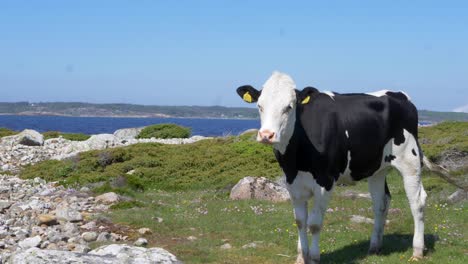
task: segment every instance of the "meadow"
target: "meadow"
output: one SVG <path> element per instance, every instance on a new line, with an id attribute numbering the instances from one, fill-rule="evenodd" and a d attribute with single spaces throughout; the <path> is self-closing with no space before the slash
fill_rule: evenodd
<path id="1" fill-rule="evenodd" d="M 231 187 L 240 179 L 246 176 L 263 176 L 274 179 L 280 176 L 281 172 L 270 147 L 256 143 L 252 134 L 246 135 L 217 138 L 184 145 L 140 144 L 127 147 L 82 153 L 74 158 L 62 161 L 45 161 L 38 164 L 25 167 L 21 173 L 21 177 L 28 178 L 41 177 L 74 188 L 89 186 L 97 193 L 112 191 L 131 197 L 134 201 L 117 203 L 103 218 L 110 218 L 114 223 L 130 227 L 129 236 L 136 238 L 138 227 L 149 227 L 153 233 L 145 235 L 151 246 L 164 247 L 186 263 L 294 263 L 296 256 L 297 235 L 291 204 L 251 200 L 247 201 L 230 201 L 229 194 Z M 322 263 L 397 263 L 406 262 L 412 253 L 413 222 L 400 175 L 392 170 L 387 177 L 392 201 L 385 232 L 382 254 L 377 256 L 367 255 L 372 225 L 363 223 L 357 224 L 350 221 L 352 215 L 374 218 L 370 200 L 361 198 L 351 199 L 342 195 L 345 190 L 367 192 L 367 184 L 364 180 L 353 186 L 337 186 L 325 218 L 321 241 Z M 447 197 L 457 189 L 432 173 L 426 171 L 423 175 L 423 183 L 428 195 L 426 211 L 426 257 L 420 263 L 466 263 L 468 258 L 467 242 L 468 216 L 466 201 L 454 204 L 447 204 Z M 468 153 L 468 123 L 453 122 L 421 129 L 419 138 L 426 138 L 423 149 L 434 162 L 440 159 L 440 154 L 453 149 Z M 466 169 L 453 173 L 453 177 L 466 182 Z"/>

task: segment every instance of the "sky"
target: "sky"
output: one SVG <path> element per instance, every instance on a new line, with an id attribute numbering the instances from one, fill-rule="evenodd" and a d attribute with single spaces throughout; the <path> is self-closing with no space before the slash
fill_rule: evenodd
<path id="1" fill-rule="evenodd" d="M 225 0 L 171 1 L 141 0 L 123 1 L 113 0 L 47 1 L 1 0 L 0 5 L 0 102 L 28 101 L 33 102 L 67 101 L 101 103 L 128 103 L 154 105 L 199 105 L 246 106 L 234 91 L 239 85 L 250 84 L 259 89 L 275 69 L 287 73 L 295 80 L 298 90 L 308 86 L 342 93 L 351 92 L 366 92 L 385 89 L 406 91 L 419 109 L 450 111 L 463 107 L 468 111 L 468 1 L 261 1 Z"/>

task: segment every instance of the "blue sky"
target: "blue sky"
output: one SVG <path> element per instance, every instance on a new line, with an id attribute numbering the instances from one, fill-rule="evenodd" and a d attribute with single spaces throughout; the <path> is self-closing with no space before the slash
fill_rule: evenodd
<path id="1" fill-rule="evenodd" d="M 340 92 L 364 92 L 384 89 L 403 90 L 410 94 L 418 108 L 445 111 L 449 111 L 468 104 L 468 2 L 464 1 L 194 1 L 104 1 L 38 1 L 2 0 L 0 6 L 0 101 L 80 101 L 104 103 L 127 103 L 169 105 L 207 105 L 246 106 L 235 93 L 235 88 L 246 83 L 260 87 L 275 69 L 291 74 L 299 89 L 311 85 L 319 89 Z"/>

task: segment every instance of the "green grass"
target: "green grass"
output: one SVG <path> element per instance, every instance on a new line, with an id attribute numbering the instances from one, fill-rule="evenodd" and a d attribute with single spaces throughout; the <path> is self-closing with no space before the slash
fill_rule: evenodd
<path id="1" fill-rule="evenodd" d="M 191 131 L 191 129 L 187 127 L 180 126 L 175 124 L 157 124 L 155 125 L 147 126 L 141 131 L 137 137 L 138 138 L 164 138 L 162 139 L 171 138 L 186 138 L 190 137 Z"/>
<path id="2" fill-rule="evenodd" d="M 9 136 L 14 135 L 19 133 L 19 132 L 11 130 L 6 128 L 0 127 L 0 138 L 7 136 Z"/>
<path id="3" fill-rule="evenodd" d="M 136 199 L 145 205 L 137 208 L 115 210 L 108 215 L 117 223 L 134 226 L 135 228 L 146 227 L 151 228 L 154 234 L 146 236 L 152 246 L 160 246 L 173 253 L 186 263 L 294 263 L 296 256 L 297 234 L 291 205 L 287 203 L 274 204 L 261 201 L 230 201 L 226 192 L 209 189 L 197 191 L 171 191 L 151 190 L 137 195 Z M 412 218 L 400 176 L 393 172 L 388 177 L 392 198 L 391 208 L 397 208 L 401 210 L 389 214 L 390 224 L 386 226 L 382 256 L 367 256 L 372 225 L 366 224 L 352 224 L 349 219 L 352 213 L 372 218 L 371 201 L 363 199 L 352 200 L 343 198 L 339 194 L 348 189 L 367 191 L 367 182 L 360 182 L 355 186 L 337 187 L 329 207 L 335 211 L 326 213 L 321 239 L 322 263 L 398 263 L 405 262 L 411 257 L 412 251 L 411 245 L 413 229 Z M 455 205 L 446 205 L 444 198 L 455 189 L 438 178 L 425 174 L 423 181 L 428 194 L 426 214 L 426 258 L 420 263 L 466 263 L 466 245 L 468 237 L 465 231 L 468 227 L 467 218 L 466 203 Z M 242 246 L 255 241 L 258 246 L 253 249 L 243 249 Z M 234 247 L 230 250 L 223 250 L 219 247 L 226 241 Z M 188 236 L 195 236 L 198 240 L 188 241 Z M 160 223 L 154 219 L 159 216 L 165 220 Z"/>
<path id="4" fill-rule="evenodd" d="M 80 133 L 66 133 L 55 131 L 46 131 L 48 132 L 44 132 L 43 135 L 45 140 L 48 139 L 62 137 L 65 139 L 71 140 L 74 141 L 84 141 L 90 138 L 90 135 L 88 135 Z"/>
<path id="5" fill-rule="evenodd" d="M 441 153 L 448 150 L 455 149 L 459 151 L 466 152 L 468 153 L 468 122 L 445 122 L 434 126 L 428 127 L 423 127 L 419 129 L 419 140 L 423 149 L 425 155 L 431 160 L 435 161 L 439 158 Z"/>

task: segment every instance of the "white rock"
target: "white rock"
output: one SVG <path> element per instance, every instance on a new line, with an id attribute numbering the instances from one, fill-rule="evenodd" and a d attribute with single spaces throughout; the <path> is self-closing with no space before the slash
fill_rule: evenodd
<path id="1" fill-rule="evenodd" d="M 152 233 L 151 229 L 147 228 L 140 228 L 139 230 L 138 228 L 138 233 L 142 234 L 140 235 L 150 234 Z"/>
<path id="2" fill-rule="evenodd" d="M 39 235 L 29 238 L 27 238 L 19 242 L 19 246 L 23 249 L 29 249 L 27 248 L 37 247 L 39 246 L 41 241 L 41 237 Z"/>
<path id="3" fill-rule="evenodd" d="M 43 135 L 36 131 L 34 130 L 26 129 L 22 131 L 22 132 L 15 136 L 16 138 L 17 136 L 18 143 L 23 145 L 30 146 L 41 146 L 44 144 L 44 140 Z"/>
<path id="4" fill-rule="evenodd" d="M 149 248 L 135 247 L 126 245 L 116 244 L 111 245 L 103 246 L 89 252 L 89 254 L 97 255 L 102 256 L 116 256 L 117 260 L 116 264 L 117 263 L 142 264 L 161 263 L 159 264 L 181 263 L 176 257 L 167 251 L 161 248 Z"/>
<path id="5" fill-rule="evenodd" d="M 220 249 L 227 250 L 232 249 L 232 246 L 228 243 L 223 244 L 221 247 L 220 245 Z"/>
<path id="6" fill-rule="evenodd" d="M 89 242 L 95 241 L 97 239 L 98 235 L 96 232 L 85 232 L 80 236 L 82 237 L 84 241 Z"/>
<path id="7" fill-rule="evenodd" d="M 95 200 L 96 202 L 100 202 L 106 204 L 111 204 L 119 202 L 121 200 L 120 196 L 113 192 L 108 192 L 110 193 L 105 193 L 96 197 Z"/>
<path id="8" fill-rule="evenodd" d="M 143 238 L 138 238 L 134 243 L 135 246 L 143 247 L 147 245 L 148 243 L 147 239 Z"/>
<path id="9" fill-rule="evenodd" d="M 238 182 L 232 189 L 229 197 L 233 200 L 254 199 L 266 200 L 274 202 L 281 202 L 288 201 L 290 197 L 288 190 L 279 184 L 268 179 L 263 177 L 258 178 L 252 177 L 245 177 Z"/>
<path id="10" fill-rule="evenodd" d="M 119 129 L 115 131 L 113 135 L 117 138 L 120 139 L 126 140 L 131 139 L 135 139 L 144 128 L 145 127 L 140 127 L 136 128 L 129 128 Z"/>

